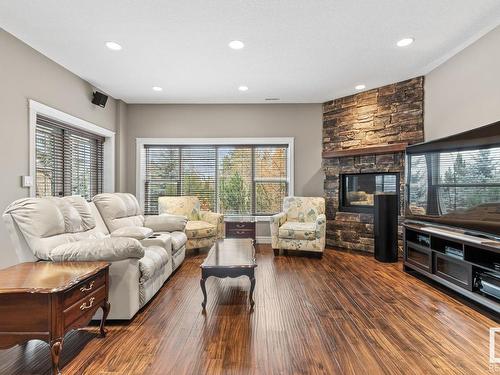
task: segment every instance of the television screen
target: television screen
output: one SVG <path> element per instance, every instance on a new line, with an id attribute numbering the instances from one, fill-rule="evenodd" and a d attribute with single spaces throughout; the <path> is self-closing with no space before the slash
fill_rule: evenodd
<path id="1" fill-rule="evenodd" d="M 433 151 L 431 142 L 425 147 L 416 148 L 407 153 L 407 192 L 406 217 L 414 219 L 438 223 L 500 236 L 500 144 L 492 145 L 469 145 L 464 149 L 459 142 L 453 148 L 453 143 L 448 138 L 447 147 L 437 144 L 438 150 Z"/>

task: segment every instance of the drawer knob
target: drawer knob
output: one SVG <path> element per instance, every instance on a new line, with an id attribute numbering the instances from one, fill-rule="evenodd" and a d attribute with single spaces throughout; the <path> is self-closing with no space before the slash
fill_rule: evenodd
<path id="1" fill-rule="evenodd" d="M 236 224 L 236 227 L 239 228 L 244 228 L 245 226 L 245 224 Z"/>
<path id="2" fill-rule="evenodd" d="M 91 291 L 93 288 L 95 281 L 95 280 L 91 282 L 88 287 L 83 286 L 83 287 L 80 288 L 80 291 L 83 292 Z"/>
<path id="3" fill-rule="evenodd" d="M 93 305 L 95 298 L 96 297 L 92 297 L 91 299 L 90 297 L 89 303 L 84 303 L 80 306 L 80 310 L 84 311 L 85 310 L 90 309 Z"/>

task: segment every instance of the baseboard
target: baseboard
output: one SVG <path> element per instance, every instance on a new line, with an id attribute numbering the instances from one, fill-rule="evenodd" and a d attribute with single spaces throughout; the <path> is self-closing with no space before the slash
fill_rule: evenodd
<path id="1" fill-rule="evenodd" d="M 271 236 L 256 236 L 256 243 L 259 244 L 271 244 Z"/>

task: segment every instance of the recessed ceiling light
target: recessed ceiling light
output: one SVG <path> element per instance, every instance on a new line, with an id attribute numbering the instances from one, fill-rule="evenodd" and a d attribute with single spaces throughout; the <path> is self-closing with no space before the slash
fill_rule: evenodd
<path id="1" fill-rule="evenodd" d="M 246 86 L 240 86 L 239 85 L 238 90 L 244 92 L 248 90 L 248 87 Z"/>
<path id="2" fill-rule="evenodd" d="M 158 86 L 153 86 L 152 89 L 157 92 L 159 92 L 163 91 L 163 88 Z"/>
<path id="3" fill-rule="evenodd" d="M 238 40 L 233 40 L 227 45 L 231 48 L 235 50 L 238 50 L 244 48 L 244 43 Z"/>
<path id="4" fill-rule="evenodd" d="M 397 42 L 397 46 L 400 47 L 404 47 L 408 46 L 414 42 L 414 38 L 403 38 Z"/>
<path id="5" fill-rule="evenodd" d="M 281 99 L 277 98 L 265 98 L 265 101 L 278 101 Z"/>
<path id="6" fill-rule="evenodd" d="M 105 43 L 105 44 L 107 48 L 114 51 L 118 51 L 122 49 L 122 47 L 121 45 L 117 43 L 112 41 L 109 41 Z"/>
<path id="7" fill-rule="evenodd" d="M 358 84 L 360 85 L 356 85 L 355 88 L 357 90 L 362 90 L 366 88 L 367 87 L 363 84 Z"/>

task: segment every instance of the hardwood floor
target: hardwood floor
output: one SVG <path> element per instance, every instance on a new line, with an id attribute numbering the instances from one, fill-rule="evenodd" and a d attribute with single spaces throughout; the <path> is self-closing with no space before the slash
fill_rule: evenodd
<path id="1" fill-rule="evenodd" d="M 127 324 L 118 322 L 110 325 L 106 339 L 98 338 L 98 326 L 68 334 L 62 354 L 62 374 L 324 374 L 489 374 L 496 370 L 489 367 L 488 358 L 489 327 L 500 326 L 495 317 L 484 315 L 455 296 L 451 296 L 413 276 L 402 272 L 402 264 L 382 264 L 363 254 L 328 250 L 322 259 L 287 256 L 274 257 L 268 244 L 257 247 L 255 307 L 251 312 L 247 300 L 248 278 L 219 280 L 212 278 L 207 281 L 208 301 L 206 314 L 202 314 L 199 266 L 206 254 L 191 255 L 146 308 Z M 0 374 L 49 374 L 50 364 L 48 346 L 40 341 L 34 341 L 0 352 Z"/>

